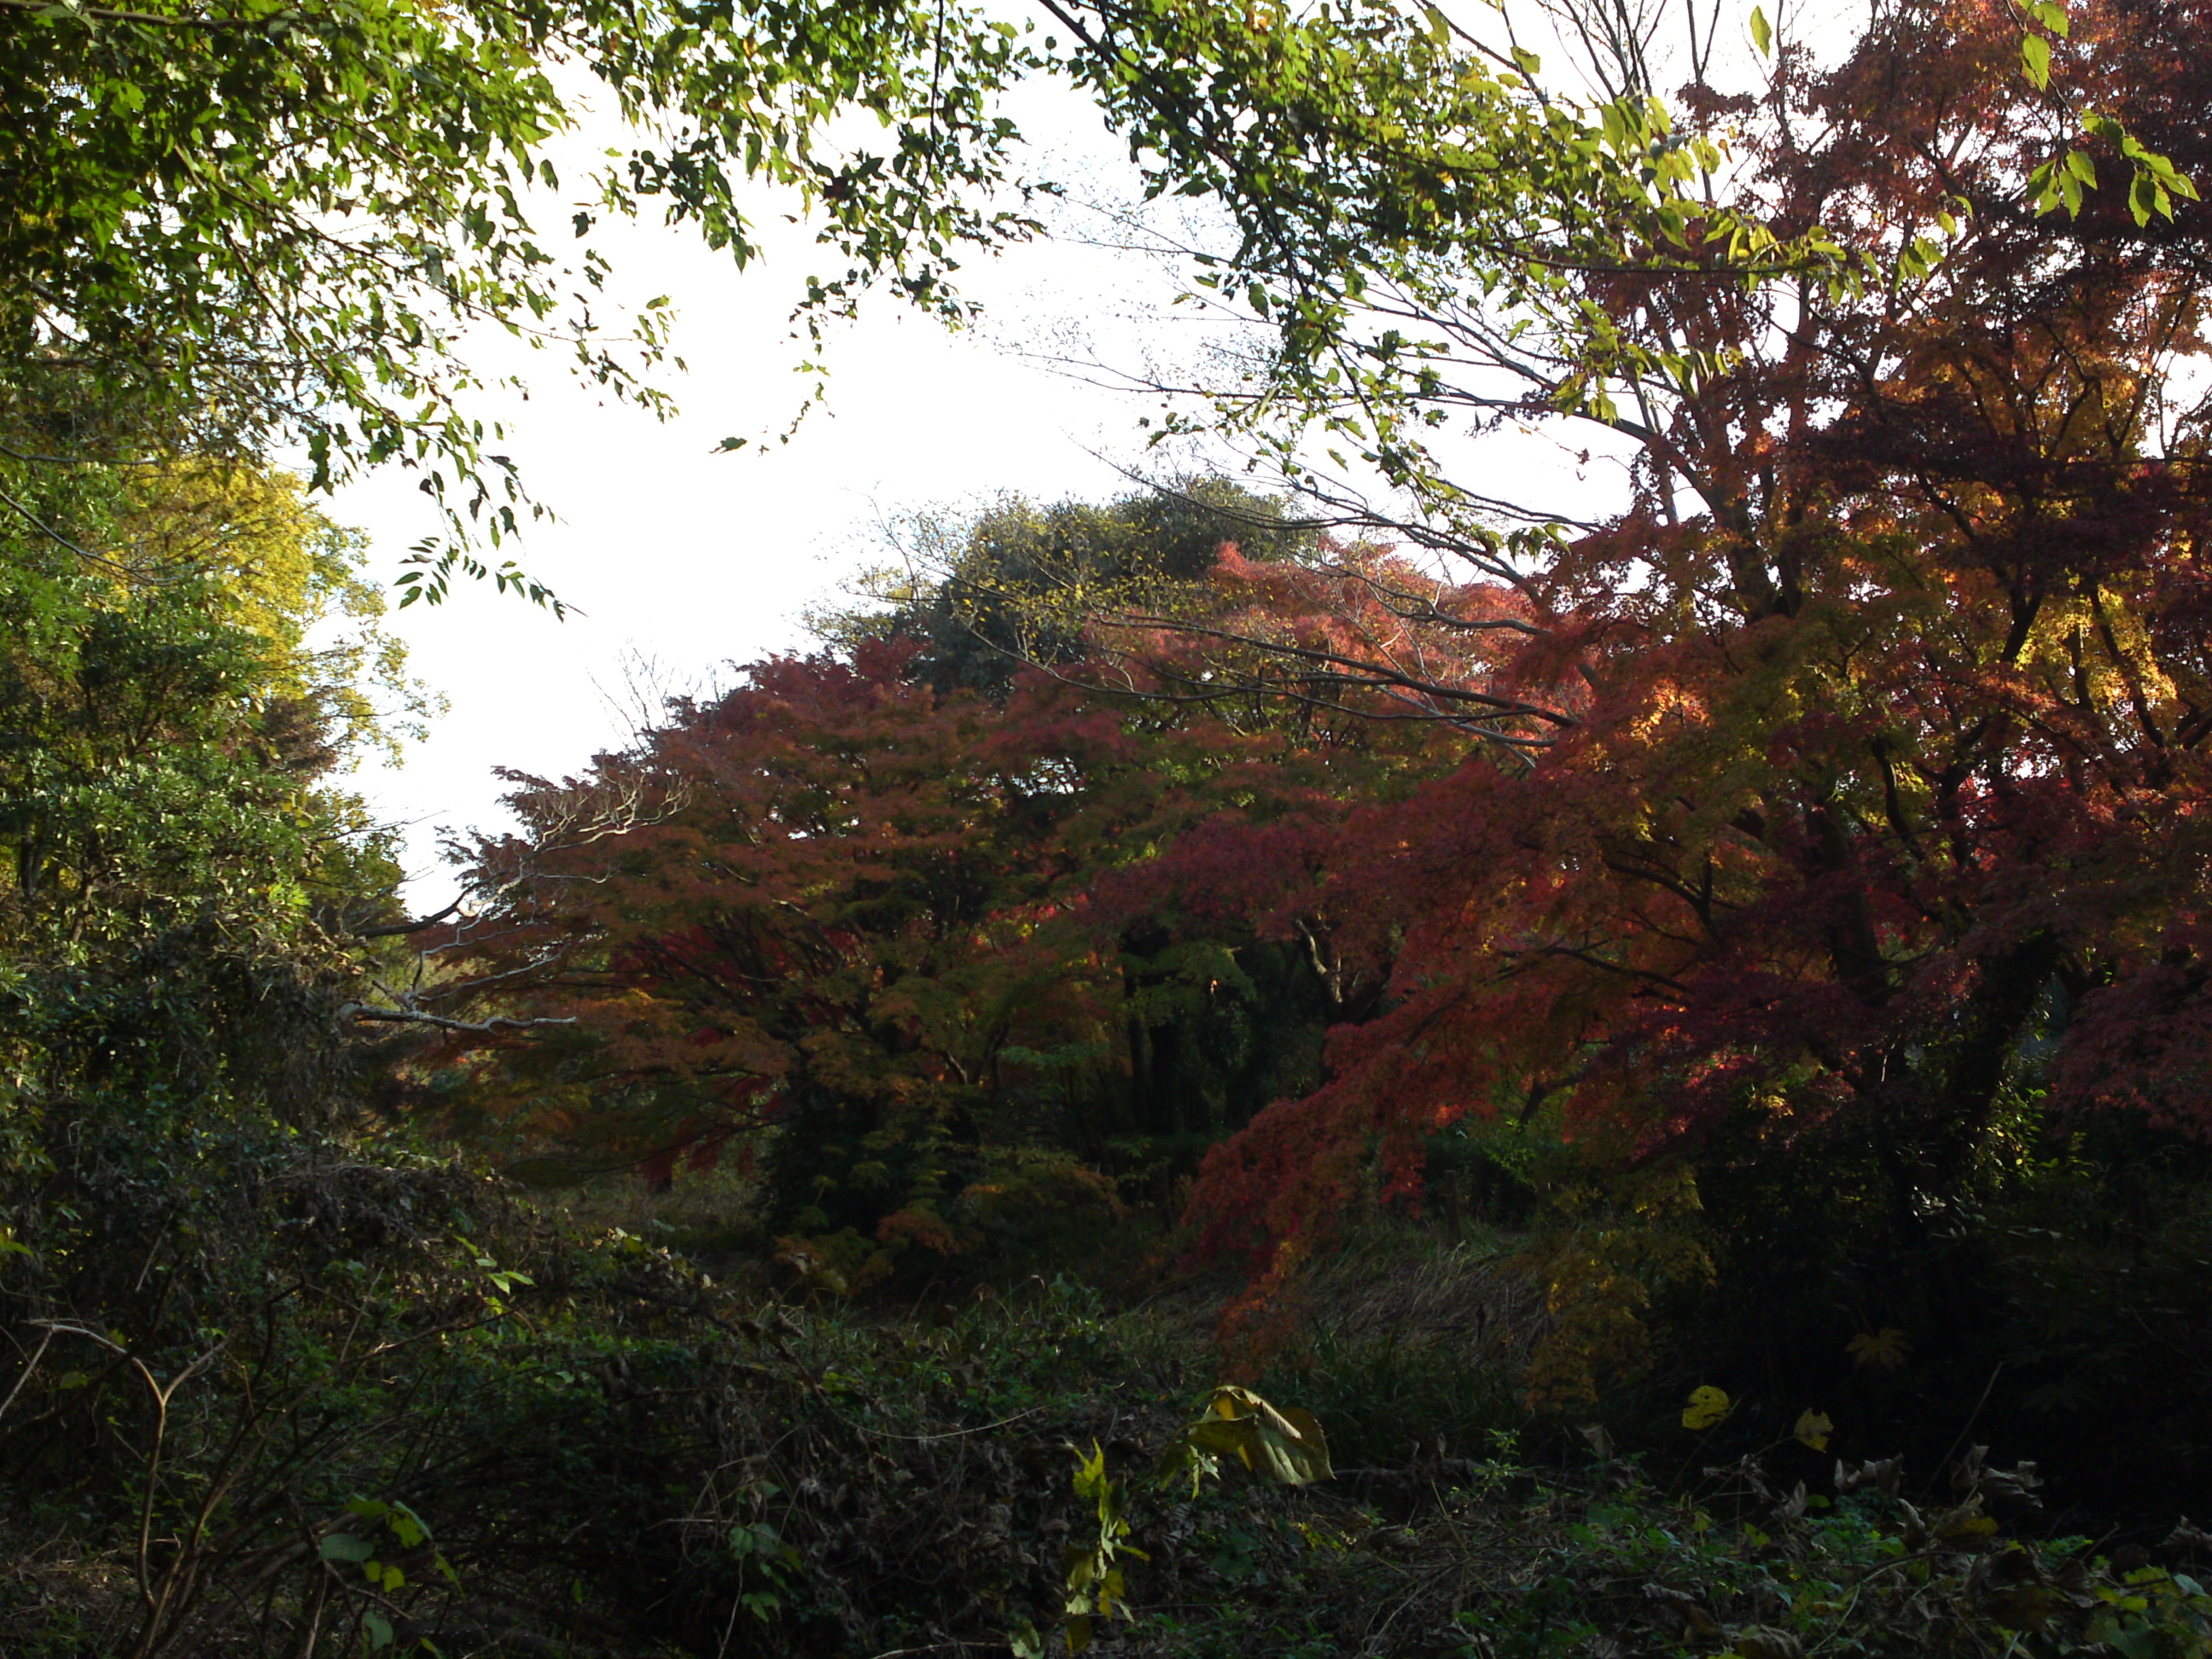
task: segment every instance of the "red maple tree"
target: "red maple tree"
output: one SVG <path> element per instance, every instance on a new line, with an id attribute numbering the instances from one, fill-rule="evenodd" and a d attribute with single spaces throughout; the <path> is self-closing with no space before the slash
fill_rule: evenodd
<path id="1" fill-rule="evenodd" d="M 2212 737 L 2202 295 L 2209 216 L 2186 193 L 2112 187 L 2147 145 L 2185 173 L 2205 170 L 2201 5 L 2081 7 L 2058 56 L 2076 100 L 2065 104 L 2021 74 L 2021 22 L 2004 7 L 1954 3 L 1885 13 L 1837 67 L 1785 52 L 1762 101 L 1686 93 L 1701 122 L 1750 132 L 1742 194 L 1785 237 L 1820 225 L 1875 282 L 1742 281 L 1724 254 L 1635 246 L 1571 284 L 1617 331 L 1598 371 L 1566 339 L 1444 305 L 1437 246 L 1354 252 L 1400 279 L 1378 303 L 1436 337 L 1358 384 L 1401 419 L 1471 410 L 1595 422 L 1630 462 L 1625 507 L 1560 538 L 1436 534 L 1482 574 L 1469 610 L 1375 592 L 1353 568 L 1271 572 L 1327 623 L 1298 637 L 1277 622 L 1185 628 L 1182 652 L 1243 651 L 1396 700 L 1483 742 L 1449 774 L 1351 811 L 1287 872 L 1262 830 L 1187 836 L 1167 861 L 1190 885 L 1235 892 L 1261 927 L 1325 909 L 1346 962 L 1388 983 L 1388 1009 L 1333 1035 L 1323 1086 L 1272 1108 L 1209 1159 L 1195 1201 L 1209 1247 L 1248 1249 L 1279 1276 L 1381 1167 L 1386 1193 L 1418 1194 L 1423 1139 L 1454 1124 L 1542 1116 L 1604 1164 L 1847 1168 L 1865 1208 L 1895 1238 L 1926 1237 L 2028 1100 L 2057 1115 L 2120 1104 L 2196 1133 L 2212 1131 L 2209 740 Z M 1493 642 L 1445 674 L 1409 668 L 1405 640 L 1427 629 Z M 2035 199 L 2076 149 L 2106 179 L 2069 216 Z M 1279 240 L 1253 276 L 1309 293 L 1328 275 Z M 1401 451 L 1395 459 L 1449 525 L 1455 495 Z M 1309 412 L 1344 407 L 1346 379 L 1305 380 Z M 1408 633 L 1383 650 L 1368 632 L 1378 603 Z M 1940 251 L 1915 240 L 1941 217 L 1952 229 Z M 1221 875 L 1270 865 L 1278 881 Z"/>
<path id="2" fill-rule="evenodd" d="M 1169 1097 L 1203 1056 L 1203 1025 L 1248 1018 L 1267 971 L 1115 882 L 1194 821 L 1285 826 L 1334 814 L 1350 784 L 1401 759 L 1358 721 L 1337 741 L 1314 720 L 1243 721 L 1200 698 L 1190 708 L 1036 674 L 1004 702 L 927 684 L 909 640 L 863 641 L 852 653 L 761 662 L 726 696 L 676 706 L 667 724 L 577 779 L 514 778 L 520 832 L 469 848 L 475 914 L 457 951 L 471 965 L 453 983 L 496 1002 L 518 1036 L 478 1062 L 460 1116 L 580 1166 L 634 1164 L 661 1180 L 681 1161 L 767 1147 L 775 1218 L 796 1233 L 964 1251 L 1015 1207 L 1114 1207 L 1113 1185 L 1084 1167 L 1121 1124 L 1154 1136 L 1194 1128 Z M 1309 933 L 1279 970 L 1317 986 L 1324 943 Z M 1283 1062 L 1246 1040 L 1240 1065 L 1256 1078 Z"/>

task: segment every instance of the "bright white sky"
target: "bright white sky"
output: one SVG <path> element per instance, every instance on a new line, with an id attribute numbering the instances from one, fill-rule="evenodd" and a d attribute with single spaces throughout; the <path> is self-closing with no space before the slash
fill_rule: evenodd
<path id="1" fill-rule="evenodd" d="M 788 446 L 775 443 L 812 383 L 792 373 L 802 353 L 786 321 L 805 276 L 837 267 L 764 198 L 762 228 L 777 232 L 769 258 L 740 273 L 685 231 L 643 227 L 610 246 L 631 301 L 670 294 L 680 314 L 676 347 L 690 372 L 663 376 L 683 412 L 665 425 L 576 385 L 556 351 L 527 353 L 496 335 L 478 347 L 478 362 L 527 374 L 531 400 L 481 399 L 483 413 L 511 422 L 507 451 L 560 522 L 532 526 L 515 556 L 580 612 L 564 620 L 465 581 L 442 607 L 413 606 L 392 618 L 417 677 L 449 700 L 450 711 L 398 769 L 367 769 L 355 779 L 381 818 L 407 825 L 411 902 L 434 909 L 452 893 L 437 831 L 504 823 L 494 768 L 573 774 L 629 733 L 625 665 L 648 657 L 675 690 L 726 676 L 727 665 L 807 643 L 799 613 L 887 554 L 879 527 L 887 517 L 926 507 L 969 507 L 1006 489 L 1043 499 L 1109 496 L 1129 487 L 1110 463 L 1142 464 L 1141 401 L 1057 374 L 1021 354 L 1053 351 L 1071 330 L 1107 354 L 1159 332 L 1133 313 L 1174 294 L 1168 276 L 1132 258 L 1063 242 L 1036 243 L 968 266 L 962 290 L 990 308 L 982 329 L 957 335 L 882 295 L 836 343 L 827 404 L 812 411 Z M 387 580 L 410 544 L 440 529 L 435 508 L 397 471 L 346 489 L 330 516 L 369 532 L 375 569 Z M 1059 131 L 1041 172 L 1119 184 L 1117 152 L 1066 96 L 1024 112 L 1026 131 Z M 769 440 L 765 452 L 712 453 L 731 434 Z"/>

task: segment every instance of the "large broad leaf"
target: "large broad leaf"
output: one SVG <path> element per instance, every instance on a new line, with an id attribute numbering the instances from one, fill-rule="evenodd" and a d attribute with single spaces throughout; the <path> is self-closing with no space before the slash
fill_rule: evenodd
<path id="1" fill-rule="evenodd" d="M 1700 1432 L 1715 1427 L 1732 1413 L 1735 1404 L 1724 1391 L 1712 1385 L 1703 1385 L 1692 1390 L 1680 1419 L 1686 1428 Z"/>
<path id="2" fill-rule="evenodd" d="M 1333 1477 L 1324 1433 L 1314 1416 L 1297 1407 L 1278 1408 L 1249 1389 L 1225 1384 L 1217 1387 L 1203 1418 L 1187 1432 L 1191 1446 L 1219 1454 L 1236 1455 L 1249 1468 L 1281 1484 L 1303 1485 Z"/>

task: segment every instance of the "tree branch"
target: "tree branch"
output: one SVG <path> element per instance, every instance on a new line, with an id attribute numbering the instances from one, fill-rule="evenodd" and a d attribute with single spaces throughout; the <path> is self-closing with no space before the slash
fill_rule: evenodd
<path id="1" fill-rule="evenodd" d="M 520 1033 L 544 1028 L 573 1026 L 579 1023 L 575 1017 L 521 1018 L 498 1017 L 482 1022 L 471 1022 L 410 1009 L 378 1007 L 356 1002 L 348 1002 L 338 1009 L 337 1019 L 365 1023 L 380 1023 L 427 1025 L 445 1031 L 491 1036 Z"/>

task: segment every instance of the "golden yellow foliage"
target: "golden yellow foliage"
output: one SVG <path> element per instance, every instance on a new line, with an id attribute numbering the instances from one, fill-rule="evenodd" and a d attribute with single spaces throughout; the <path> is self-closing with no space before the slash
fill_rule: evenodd
<path id="1" fill-rule="evenodd" d="M 1605 1383 L 1630 1380 L 1648 1364 L 1653 1342 L 1644 1318 L 1656 1291 L 1683 1283 L 1711 1281 L 1714 1268 L 1695 1229 L 1699 1204 L 1692 1176 L 1679 1170 L 1639 1174 L 1606 1194 L 1588 1188 L 1563 1194 L 1555 1201 L 1569 1224 L 1537 1244 L 1535 1266 L 1544 1282 L 1552 1328 L 1533 1350 L 1525 1382 L 1526 1397 L 1534 1409 L 1553 1411 L 1589 1405 Z"/>
<path id="2" fill-rule="evenodd" d="M 307 501 L 304 481 L 279 469 L 198 459 L 172 460 L 131 474 L 108 548 L 118 586 L 198 576 L 223 600 L 229 622 L 268 642 L 269 696 L 312 704 L 330 721 L 331 740 L 341 753 L 370 746 L 394 753 L 403 736 L 421 737 L 423 720 L 440 711 L 434 698 L 405 675 L 405 647 L 381 630 L 386 604 L 383 588 L 366 575 L 366 538 L 335 524 Z"/>

